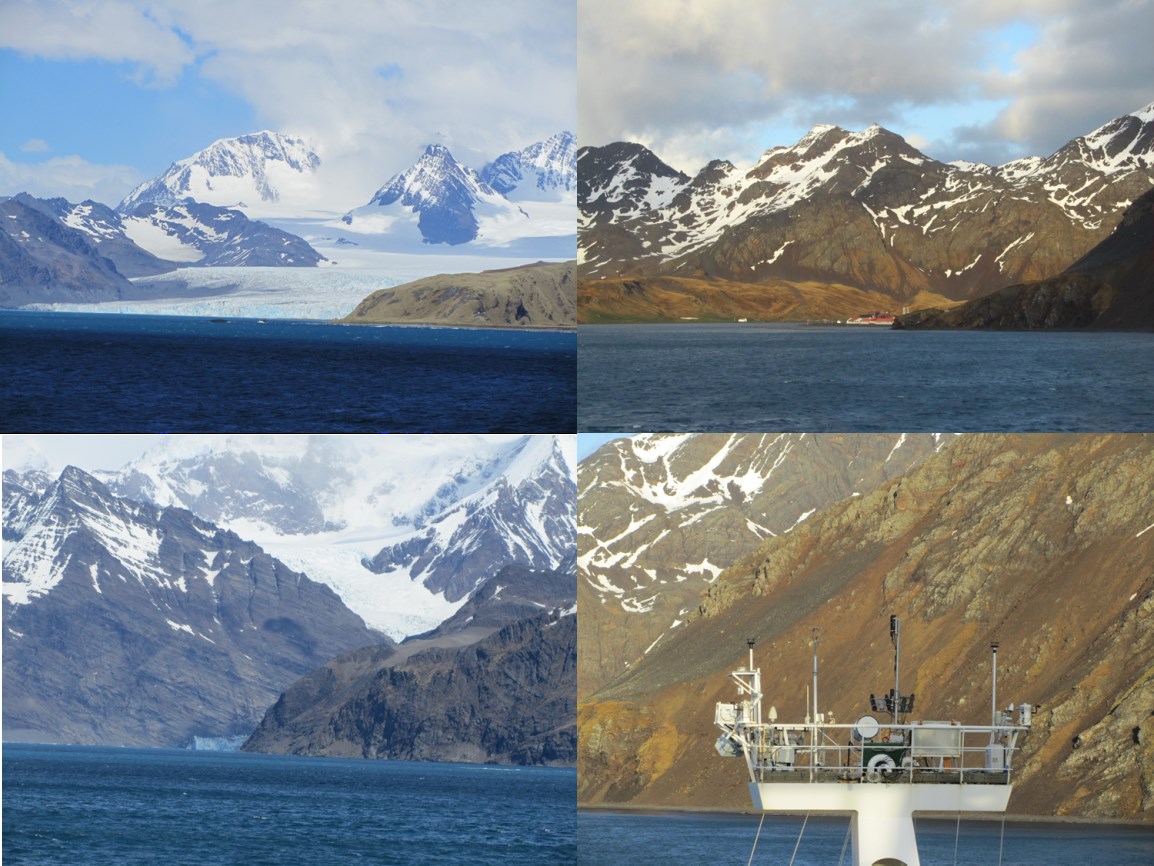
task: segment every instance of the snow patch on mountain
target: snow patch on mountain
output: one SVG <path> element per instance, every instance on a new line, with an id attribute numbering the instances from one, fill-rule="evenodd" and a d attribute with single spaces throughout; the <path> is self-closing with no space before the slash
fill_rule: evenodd
<path id="1" fill-rule="evenodd" d="M 466 600 L 474 585 L 512 560 L 543 568 L 557 568 L 573 555 L 575 438 L 536 436 L 171 436 L 121 470 L 103 474 L 107 483 L 122 495 L 185 508 L 258 543 L 293 568 L 329 585 L 368 625 L 398 639 L 432 629 L 453 614 Z M 476 555 L 489 570 L 468 570 L 470 557 Z M 466 575 L 466 592 L 451 584 L 458 571 Z"/>
<path id="2" fill-rule="evenodd" d="M 138 186 L 120 204 L 120 211 L 132 213 L 140 204 L 149 203 L 167 207 L 189 198 L 202 203 L 231 208 L 241 208 L 253 215 L 264 215 L 298 209 L 313 202 L 319 192 L 315 174 L 320 164 L 320 157 L 304 138 L 267 131 L 236 137 L 221 139 L 193 155 L 172 164 L 162 175 Z"/>

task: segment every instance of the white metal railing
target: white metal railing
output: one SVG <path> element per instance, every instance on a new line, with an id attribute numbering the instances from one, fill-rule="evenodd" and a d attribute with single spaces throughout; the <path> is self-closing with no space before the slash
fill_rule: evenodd
<path id="1" fill-rule="evenodd" d="M 757 701 L 745 701 L 735 704 L 718 704 L 714 722 L 723 731 L 716 748 L 724 755 L 742 755 L 746 760 L 752 781 L 822 781 L 836 779 L 843 781 L 877 782 L 1009 784 L 1018 737 L 1029 729 L 1028 712 L 1024 714 L 1027 724 L 1009 724 L 1008 712 L 1002 714 L 1003 725 L 964 725 L 949 721 L 931 721 L 881 725 L 871 717 L 864 717 L 854 724 L 787 724 L 759 722 Z"/>

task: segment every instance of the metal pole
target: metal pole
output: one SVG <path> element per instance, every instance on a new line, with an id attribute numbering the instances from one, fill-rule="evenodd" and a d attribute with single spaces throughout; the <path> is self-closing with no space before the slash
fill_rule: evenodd
<path id="1" fill-rule="evenodd" d="M 999 642 L 992 642 L 990 646 L 992 651 L 992 716 L 991 727 L 997 727 L 997 700 L 996 696 L 997 680 L 997 654 Z M 991 743 L 994 737 L 994 732 L 991 732 Z"/>
<path id="2" fill-rule="evenodd" d="M 893 712 L 894 714 L 893 723 L 895 727 L 899 724 L 900 694 L 900 619 L 895 615 L 891 615 L 891 635 L 894 643 L 895 651 L 895 660 L 894 665 L 895 679 Z"/>
<path id="3" fill-rule="evenodd" d="M 818 719 L 818 662 L 817 647 L 819 640 L 818 636 L 820 629 L 817 627 L 812 627 L 811 632 L 811 639 L 813 647 L 813 720 L 816 725 Z"/>

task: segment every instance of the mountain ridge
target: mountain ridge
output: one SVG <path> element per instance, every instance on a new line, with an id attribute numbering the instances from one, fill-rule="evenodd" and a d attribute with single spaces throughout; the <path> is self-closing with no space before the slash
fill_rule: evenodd
<path id="1" fill-rule="evenodd" d="M 180 748 L 194 736 L 229 737 L 247 733 L 276 695 L 293 680 L 340 651 L 389 640 L 347 609 L 332 590 L 290 569 L 257 546 L 182 509 L 164 508 L 116 497 L 98 478 L 69 466 L 41 493 L 5 478 L 4 635 L 4 723 L 6 740 Z"/>
<path id="2" fill-rule="evenodd" d="M 1043 279 L 1065 268 L 1109 234 L 1124 208 L 1154 184 L 1154 112 L 1148 107 L 1072 140 L 1049 157 L 1018 160 L 1000 167 L 942 163 L 923 155 L 899 136 L 876 125 L 856 134 L 831 125 L 817 127 L 792 146 L 772 148 L 749 170 L 715 160 L 691 178 L 668 167 L 640 145 L 625 143 L 580 149 L 579 164 L 590 169 L 580 183 L 580 269 L 582 297 L 595 297 L 599 278 L 676 277 L 758 283 L 776 280 L 838 284 L 888 294 L 897 307 L 926 292 L 961 301 L 1017 281 Z"/>

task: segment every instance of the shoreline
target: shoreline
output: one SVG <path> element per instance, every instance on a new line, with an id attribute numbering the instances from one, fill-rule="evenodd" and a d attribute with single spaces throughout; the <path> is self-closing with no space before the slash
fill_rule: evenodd
<path id="1" fill-rule="evenodd" d="M 133 317 L 148 317 L 216 323 L 260 323 L 265 324 L 293 322 L 321 325 L 345 325 L 377 327 L 459 329 L 513 332 L 569 333 L 576 334 L 577 325 L 532 325 L 468 324 L 429 322 L 408 322 L 400 323 L 378 322 L 352 322 L 341 319 L 265 316 L 259 317 L 224 315 L 157 313 L 146 311 L 133 312 L 92 310 L 88 311 L 15 308 L 0 308 L 0 315 L 7 314 L 47 315 L 54 316 L 85 316 L 92 315 L 110 317 L 120 316 Z"/>

